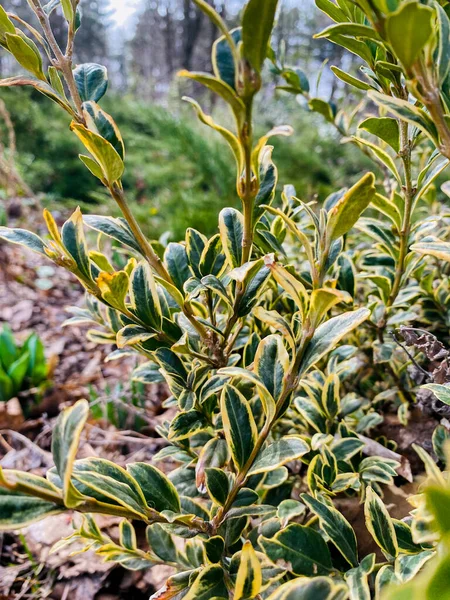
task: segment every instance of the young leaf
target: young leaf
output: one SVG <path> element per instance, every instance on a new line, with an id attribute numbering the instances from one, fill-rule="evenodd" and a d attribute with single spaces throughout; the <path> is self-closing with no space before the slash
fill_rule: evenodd
<path id="1" fill-rule="evenodd" d="M 434 14 L 433 8 L 414 2 L 405 2 L 400 5 L 398 10 L 388 15 L 385 26 L 387 37 L 395 55 L 400 61 L 408 72 L 415 62 L 431 36 L 433 29 L 432 21 Z"/>
<path id="2" fill-rule="evenodd" d="M 327 233 L 330 240 L 336 239 L 347 233 L 357 221 L 362 213 L 369 205 L 376 192 L 375 183 L 375 177 L 373 173 L 366 173 L 354 186 L 348 190 L 335 206 L 330 211 L 328 216 Z"/>
<path id="3" fill-rule="evenodd" d="M 249 62 L 255 71 L 260 72 L 266 57 L 269 43 L 274 23 L 278 0 L 266 0 L 262 3 L 258 0 L 249 0 L 244 10 L 242 21 L 242 27 L 243 55 Z"/>
<path id="4" fill-rule="evenodd" d="M 255 598 L 260 592 L 262 585 L 262 572 L 261 565 L 250 541 L 246 541 L 243 546 L 241 553 L 239 567 L 236 579 L 234 600 L 243 600 Z"/>
<path id="5" fill-rule="evenodd" d="M 92 155 L 100 167 L 102 171 L 104 179 L 111 185 L 118 181 L 122 176 L 124 169 L 124 164 L 116 149 L 105 139 L 100 135 L 87 129 L 84 125 L 72 122 L 71 128 L 86 148 Z"/>
<path id="6" fill-rule="evenodd" d="M 257 438 L 257 430 L 254 418 L 249 403 L 239 391 L 228 383 L 223 390 L 221 398 L 221 411 L 225 435 L 227 441 L 231 451 L 232 457 L 237 469 L 241 470 L 249 459 L 256 444 Z"/>
<path id="7" fill-rule="evenodd" d="M 85 63 L 77 66 L 73 71 L 75 82 L 82 101 L 85 102 L 90 101 L 97 102 L 105 95 L 108 85 L 108 77 L 106 67 L 93 63 Z"/>
<path id="8" fill-rule="evenodd" d="M 65 248 L 74 261 L 78 269 L 86 278 L 91 279 L 91 275 L 90 266 L 86 242 L 83 229 L 83 218 L 79 206 L 71 217 L 64 224 L 61 231 L 61 239 Z"/>

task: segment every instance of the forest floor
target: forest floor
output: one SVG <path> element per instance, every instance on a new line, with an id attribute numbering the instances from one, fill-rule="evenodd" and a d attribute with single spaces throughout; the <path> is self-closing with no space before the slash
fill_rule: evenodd
<path id="1" fill-rule="evenodd" d="M 81 398 L 87 398 L 98 404 L 111 397 L 111 392 L 121 383 L 119 403 L 125 408 L 131 371 L 137 362 L 130 357 L 116 362 L 104 362 L 111 347 L 95 345 L 86 339 L 86 331 L 77 327 L 61 325 L 68 316 L 65 307 L 72 305 L 83 305 L 83 292 L 72 276 L 61 269 L 52 267 L 37 255 L 20 247 L 2 244 L 0 248 L 0 327 L 7 322 L 20 342 L 32 332 L 37 332 L 44 344 L 47 357 L 53 366 L 53 384 L 38 404 L 25 397 L 0 406 L 0 465 L 5 468 L 26 470 L 42 475 L 53 465 L 50 450 L 51 432 L 55 419 L 61 408 Z M 12 600 L 48 598 L 54 600 L 93 600 L 146 599 L 163 584 L 168 575 L 163 567 L 144 572 L 131 572 L 104 562 L 90 552 L 69 557 L 73 547 L 50 553 L 51 547 L 63 537 L 72 534 L 72 516 L 66 514 L 49 518 L 28 527 L 19 534 L 0 533 L 0 600 Z M 79 457 L 102 456 L 123 465 L 130 461 L 146 461 L 165 443 L 154 430 L 162 415 L 161 402 L 165 395 L 165 389 L 146 387 L 144 409 L 130 407 L 131 423 L 137 411 L 148 424 L 138 433 L 132 430 L 119 431 L 106 420 L 90 421 L 83 435 Z M 98 521 L 104 531 L 114 538 L 118 530 L 118 519 L 105 517 Z M 21 405 L 26 407 L 26 417 L 22 412 Z"/>

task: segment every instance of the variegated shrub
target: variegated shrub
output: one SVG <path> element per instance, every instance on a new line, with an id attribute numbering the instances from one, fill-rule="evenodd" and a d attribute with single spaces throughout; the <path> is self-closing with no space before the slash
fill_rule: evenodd
<path id="1" fill-rule="evenodd" d="M 306 76 L 275 53 L 270 44 L 278 0 L 250 0 L 242 13 L 242 27 L 230 31 L 206 0 L 194 0 L 221 33 L 212 50 L 213 74 L 181 71 L 180 75 L 206 87 L 230 107 L 232 127 L 217 124 L 194 100 L 187 98 L 201 121 L 221 135 L 235 156 L 238 208 L 226 208 L 219 214 L 218 233 L 210 238 L 190 228 L 181 243 L 152 243 L 144 236 L 127 203 L 122 183 L 126 148 L 114 120 L 98 105 L 107 89 L 107 71 L 99 64 L 72 65 L 73 45 L 80 22 L 79 0 L 28 1 L 41 30 L 0 9 L 0 43 L 28 74 L 1 81 L 2 86 L 32 86 L 67 111 L 71 129 L 88 152 L 79 157 L 119 205 L 124 217 L 83 216 L 78 208 L 60 231 L 50 213 L 44 214 L 49 234 L 43 239 L 27 230 L 0 228 L 1 238 L 25 245 L 73 273 L 87 291 L 86 309 L 74 308 L 68 324 L 94 324 L 87 336 L 96 343 L 117 344 L 110 360 L 132 353 L 146 357 L 133 376 L 143 383 L 167 382 L 171 395 L 165 403 L 176 415 L 158 429 L 168 443 L 153 459 L 154 464 L 132 463 L 124 469 L 103 458 L 76 459 L 79 441 L 89 410 L 84 400 L 62 413 L 53 433 L 54 468 L 45 477 L 7 470 L 0 478 L 0 525 L 13 530 L 63 510 L 81 513 L 72 540 L 131 570 L 166 564 L 175 572 L 154 598 L 309 600 L 434 598 L 450 585 L 447 562 L 449 489 L 447 477 L 420 446 L 417 450 L 429 477 L 411 501 L 414 510 L 402 520 L 392 518 L 382 499 L 384 486 L 413 479 L 408 461 L 396 452 L 396 443 L 378 431 L 388 411 L 406 427 L 416 403 L 417 386 L 427 382 L 425 393 L 434 398 L 434 453 L 444 467 L 448 430 L 435 409 L 450 404 L 450 354 L 427 330 L 447 342 L 450 321 L 448 283 L 448 210 L 437 198 L 434 183 L 450 159 L 450 10 L 446 0 L 317 0 L 317 6 L 336 22 L 320 34 L 362 58 L 365 81 L 334 67 L 337 77 L 366 93 L 373 112 L 361 116 L 365 106 L 347 113 L 313 94 Z M 302 202 L 288 184 L 279 197 L 270 137 L 291 135 L 290 126 L 277 126 L 259 139 L 254 133 L 253 112 L 257 110 L 266 57 L 285 91 L 296 94 L 374 161 L 375 174 L 367 173 L 317 206 Z M 368 536 L 373 540 L 372 553 L 361 552 L 354 528 L 340 509 L 342 499 L 363 505 Z M 119 539 L 109 538 L 96 526 L 95 512 L 122 517 Z M 67 23 L 67 48 L 60 49 L 48 18 L 53 10 L 62 10 Z M 147 543 L 138 546 L 136 530 L 145 527 Z M 41 51 L 50 67 L 44 70 Z"/>

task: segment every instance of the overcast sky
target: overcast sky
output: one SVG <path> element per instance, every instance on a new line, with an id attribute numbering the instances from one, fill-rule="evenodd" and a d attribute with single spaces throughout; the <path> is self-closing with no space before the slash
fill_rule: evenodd
<path id="1" fill-rule="evenodd" d="M 115 15 L 115 19 L 118 23 L 122 22 L 132 15 L 136 9 L 136 0 L 111 0 L 112 5 L 116 11 Z"/>

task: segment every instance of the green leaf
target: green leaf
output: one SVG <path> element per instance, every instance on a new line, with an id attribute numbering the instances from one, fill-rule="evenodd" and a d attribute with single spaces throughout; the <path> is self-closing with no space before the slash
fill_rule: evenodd
<path id="1" fill-rule="evenodd" d="M 133 463 L 126 466 L 131 475 L 136 481 L 140 487 L 147 503 L 149 507 L 159 512 L 166 510 L 170 510 L 176 513 L 181 511 L 179 495 L 171 481 L 158 469 L 153 466 L 146 463 Z"/>
<path id="2" fill-rule="evenodd" d="M 129 287 L 129 279 L 128 274 L 124 271 L 119 271 L 114 273 L 101 272 L 97 279 L 97 284 L 101 292 L 102 298 L 113 307 L 119 310 L 126 311 L 125 302 Z"/>
<path id="3" fill-rule="evenodd" d="M 367 90 L 372 89 L 370 85 L 366 83 L 335 66 L 332 66 L 331 69 L 334 74 L 341 80 L 350 85 L 358 89 L 363 90 Z"/>
<path id="4" fill-rule="evenodd" d="M 298 578 L 288 582 L 276 588 L 266 600 L 340 600 L 347 597 L 347 588 L 344 584 L 333 581 L 330 577 L 322 577 L 304 578 Z"/>
<path id="5" fill-rule="evenodd" d="M 266 337 L 259 343 L 254 360 L 254 370 L 261 380 L 273 398 L 277 401 L 281 396 L 283 392 L 286 376 L 288 375 L 290 362 L 288 354 L 284 346 L 281 336 L 273 334 Z"/>
<path id="6" fill-rule="evenodd" d="M 218 468 L 208 468 L 205 470 L 206 478 L 206 487 L 209 495 L 213 501 L 220 505 L 224 505 L 228 497 L 229 491 L 229 480 L 225 472 Z"/>
<path id="7" fill-rule="evenodd" d="M 85 400 L 80 400 L 73 406 L 63 411 L 60 415 L 57 421 L 53 432 L 52 441 L 52 453 L 57 472 L 63 484 L 63 490 L 64 504 L 69 508 L 74 508 L 80 503 L 80 497 L 75 489 L 71 480 L 73 465 L 78 447 L 80 436 L 89 414 L 89 403 Z"/>
<path id="8" fill-rule="evenodd" d="M 236 163 L 238 169 L 241 170 L 243 166 L 243 157 L 240 143 L 237 137 L 230 131 L 214 122 L 211 116 L 205 114 L 198 102 L 188 97 L 183 97 L 182 99 L 192 105 L 195 110 L 200 121 L 218 132 L 226 141 L 232 150 Z"/>
<path id="9" fill-rule="evenodd" d="M 174 283 L 179 290 L 183 291 L 184 284 L 193 274 L 190 268 L 186 248 L 182 244 L 176 243 L 169 243 L 164 254 L 164 261 L 168 271 Z"/>
<path id="10" fill-rule="evenodd" d="M 87 279 L 91 280 L 91 273 L 87 247 L 83 229 L 83 218 L 79 207 L 64 224 L 61 231 L 61 238 L 65 248 L 74 261 L 78 269 Z"/>
<path id="11" fill-rule="evenodd" d="M 346 36 L 358 38 L 366 38 L 374 40 L 380 40 L 379 34 L 370 26 L 357 23 L 339 23 L 336 25 L 331 25 L 321 32 L 314 35 L 314 38 L 326 38 L 333 39 L 333 37 L 337 35 L 342 36 Z"/>
<path id="12" fill-rule="evenodd" d="M 314 290 L 311 295 L 310 301 L 310 305 L 308 314 L 312 327 L 317 327 L 322 321 L 330 309 L 334 306 L 340 303 L 352 303 L 352 298 L 347 292 L 331 288 L 320 288 Z"/>
<path id="13" fill-rule="evenodd" d="M 243 47 L 242 54 L 249 62 L 255 71 L 260 72 L 267 55 L 268 47 L 274 23 L 278 0 L 266 0 L 262 3 L 258 0 L 249 0 L 245 8 L 242 20 L 242 35 Z"/>
<path id="14" fill-rule="evenodd" d="M 208 429 L 210 425 L 208 421 L 203 414 L 195 410 L 189 410 L 186 412 L 180 412 L 173 420 L 170 426 L 169 435 L 169 439 L 172 441 L 181 441 Z"/>
<path id="15" fill-rule="evenodd" d="M 22 67 L 29 71 L 40 80 L 46 82 L 46 78 L 42 68 L 42 59 L 36 44 L 30 39 L 21 33 L 21 35 L 9 33 L 5 33 L 6 44 L 8 49 Z"/>
<path id="16" fill-rule="evenodd" d="M 8 15 L 4 8 L 0 5 L 0 38 L 4 43 L 6 33 L 15 34 L 16 32 L 15 26 L 8 16 Z"/>
<path id="17" fill-rule="evenodd" d="M 119 349 L 124 348 L 127 346 L 132 346 L 149 340 L 153 338 L 156 334 L 139 325 L 132 325 L 132 324 L 124 327 L 117 332 L 116 339 L 116 343 Z"/>
<path id="18" fill-rule="evenodd" d="M 430 38 L 433 31 L 433 27 L 432 20 L 435 13 L 430 7 L 414 2 L 402 2 L 398 10 L 388 15 L 385 26 L 386 35 L 395 55 L 400 61 L 408 72 L 418 58 L 421 52 Z"/>
<path id="19" fill-rule="evenodd" d="M 376 159 L 382 163 L 392 174 L 400 184 L 402 180 L 396 166 L 394 161 L 387 151 L 384 150 L 377 145 L 370 142 L 369 141 L 359 137 L 353 136 L 353 140 L 358 144 L 360 144 L 368 148 Z"/>
<path id="20" fill-rule="evenodd" d="M 135 251 L 141 254 L 141 249 L 125 220 L 120 218 L 107 217 L 99 215 L 85 215 L 83 218 L 84 222 L 91 228 L 110 237 L 123 244 L 131 248 Z"/>
<path id="21" fill-rule="evenodd" d="M 262 569 L 256 553 L 250 541 L 247 540 L 244 544 L 241 551 L 239 568 L 237 574 L 234 595 L 234 600 L 245 600 L 255 598 L 260 592 L 262 585 Z"/>
<path id="22" fill-rule="evenodd" d="M 311 528 L 297 524 L 291 524 L 271 538 L 260 537 L 259 542 L 264 552 L 272 562 L 278 566 L 286 569 L 294 575 L 311 577 L 328 573 L 333 569 L 330 553 L 324 540 L 320 534 Z"/>
<path id="23" fill-rule="evenodd" d="M 291 435 L 287 435 L 271 444 L 260 452 L 249 472 L 249 475 L 268 472 L 277 468 L 293 460 L 298 459 L 310 451 L 308 444 L 300 437 Z"/>
<path id="24" fill-rule="evenodd" d="M 307 347 L 299 369 L 299 375 L 304 373 L 337 345 L 340 340 L 366 320 L 370 315 L 370 311 L 364 307 L 355 311 L 346 312 L 327 321 L 318 327 Z"/>
<path id="25" fill-rule="evenodd" d="M 78 123 L 72 122 L 71 128 L 86 148 L 91 154 L 101 168 L 104 178 L 109 185 L 113 184 L 121 178 L 124 170 L 124 164 L 121 157 L 111 143 L 106 140 L 100 135 L 87 129 L 84 125 Z"/>
<path id="26" fill-rule="evenodd" d="M 333 208 L 329 211 L 328 216 L 327 232 L 330 240 L 336 239 L 347 233 L 354 225 L 358 220 L 360 216 L 369 205 L 376 192 L 375 183 L 375 177 L 373 173 L 367 173 L 351 188 L 346 192 Z"/>
<path id="27" fill-rule="evenodd" d="M 397 119 L 395 119 L 388 117 L 370 117 L 359 124 L 358 128 L 366 131 L 386 142 L 397 154 L 400 150 L 399 133 L 399 127 Z"/>
<path id="28" fill-rule="evenodd" d="M 18 228 L 13 229 L 11 228 L 0 226 L 0 238 L 12 243 L 18 244 L 26 247 L 40 254 L 46 256 L 45 250 L 46 246 L 39 236 L 26 230 Z"/>
<path id="29" fill-rule="evenodd" d="M 239 391 L 228 383 L 224 388 L 221 397 L 221 411 L 225 435 L 228 444 L 232 454 L 233 460 L 237 469 L 241 470 L 245 465 L 249 459 L 256 444 L 257 438 L 257 430 L 254 418 L 249 403 Z"/>
<path id="30" fill-rule="evenodd" d="M 368 575 L 373 571 L 375 564 L 375 555 L 372 554 L 367 556 L 362 560 L 361 565 L 348 571 L 345 576 L 348 586 L 350 594 L 350 600 L 371 600 L 370 585 L 369 587 Z"/>
<path id="31" fill-rule="evenodd" d="M 275 414 L 276 408 L 275 401 L 258 375 L 251 371 L 238 367 L 227 367 L 220 370 L 218 373 L 225 376 L 234 377 L 248 381 L 256 386 L 259 395 L 264 408 L 267 419 L 271 420 Z"/>
<path id="32" fill-rule="evenodd" d="M 243 215 L 235 209 L 231 208 L 224 208 L 219 215 L 219 223 L 220 237 L 222 242 L 222 246 L 228 262 L 231 268 L 240 267 L 242 262 L 242 248 L 244 224 L 243 221 Z"/>
<path id="33" fill-rule="evenodd" d="M 391 113 L 400 119 L 406 121 L 419 129 L 423 132 L 437 145 L 439 144 L 439 136 L 435 125 L 429 116 L 425 111 L 406 101 L 373 91 L 369 91 L 367 96 L 378 105 L 386 108 Z"/>
<path id="34" fill-rule="evenodd" d="M 236 67 L 232 50 L 226 36 L 222 36 L 215 41 L 212 50 L 212 56 L 213 70 L 216 76 L 229 85 L 233 89 L 235 89 L 236 83 Z M 238 28 L 229 32 L 236 45 L 241 41 L 241 28 Z"/>
<path id="35" fill-rule="evenodd" d="M 446 11 L 438 4 L 436 4 L 437 14 L 437 20 L 439 36 L 438 45 L 437 59 L 436 61 L 438 69 L 439 83 L 443 84 L 445 81 L 449 72 L 450 66 L 450 23 Z"/>
<path id="36" fill-rule="evenodd" d="M 9 531 L 29 526 L 33 523 L 49 516 L 57 514 L 66 510 L 62 506 L 24 494 L 0 488 L 0 531 Z"/>
<path id="37" fill-rule="evenodd" d="M 162 320 L 161 307 L 158 293 L 154 278 L 150 268 L 146 261 L 140 261 L 132 272 L 130 279 L 130 297 L 131 309 L 141 321 L 153 327 L 157 330 L 161 330 Z"/>
<path id="38" fill-rule="evenodd" d="M 358 555 L 356 535 L 352 527 L 342 514 L 338 510 L 331 506 L 323 503 L 307 494 L 302 494 L 301 499 L 319 519 L 321 527 L 332 542 L 352 567 L 358 566 Z"/>
<path id="39" fill-rule="evenodd" d="M 398 545 L 394 525 L 392 520 L 381 498 L 369 487 L 366 492 L 366 499 L 364 509 L 366 521 L 366 525 L 374 540 L 386 554 L 395 558 L 398 554 Z"/>
<path id="40" fill-rule="evenodd" d="M 28 352 L 24 352 L 17 360 L 12 363 L 8 369 L 7 374 L 11 380 L 13 385 L 12 391 L 12 395 L 15 396 L 22 388 L 24 381 L 24 379 L 27 373 L 29 361 L 30 356 Z"/>
<path id="41" fill-rule="evenodd" d="M 327 15 L 334 21 L 338 23 L 340 22 L 349 21 L 344 11 L 331 0 L 316 0 L 315 5 L 322 11 Z"/>
<path id="42" fill-rule="evenodd" d="M 432 392 L 439 400 L 445 404 L 450 405 L 450 386 L 446 385 L 438 384 L 427 384 L 420 387 L 433 391 Z"/>
<path id="43" fill-rule="evenodd" d="M 410 249 L 420 254 L 431 256 L 450 263 L 450 243 L 439 240 L 435 240 L 428 242 L 420 242 L 412 245 Z"/>
<path id="44" fill-rule="evenodd" d="M 125 146 L 119 129 L 111 116 L 100 108 L 99 105 L 92 101 L 88 101 L 83 103 L 83 111 L 88 129 L 97 133 L 111 144 L 117 152 L 123 161 L 125 154 Z"/>
<path id="45" fill-rule="evenodd" d="M 141 489 L 134 478 L 123 468 L 108 460 L 97 458 L 89 458 L 76 461 L 73 466 L 72 477 L 73 484 L 83 496 L 91 497 L 105 504 L 118 505 L 122 507 L 135 518 L 145 519 L 148 511 L 147 503 Z"/>
<path id="46" fill-rule="evenodd" d="M 169 533 L 167 533 L 163 527 L 157 523 L 148 526 L 146 530 L 146 535 L 151 551 L 162 560 L 166 562 L 179 562 L 179 555 L 172 537 Z"/>
<path id="47" fill-rule="evenodd" d="M 207 73 L 191 72 L 183 70 L 178 72 L 178 77 L 185 77 L 193 80 L 201 84 L 221 97 L 231 108 L 238 119 L 241 119 L 245 111 L 245 106 L 242 100 L 237 95 L 234 89 L 225 82 Z"/>
<path id="48" fill-rule="evenodd" d="M 212 565 L 202 570 L 200 574 L 189 589 L 188 593 L 184 596 L 184 600 L 204 600 L 228 598 L 228 591 L 224 581 L 224 573 L 222 568 L 216 565 Z"/>
<path id="49" fill-rule="evenodd" d="M 85 63 L 77 66 L 73 71 L 75 82 L 82 101 L 85 102 L 90 101 L 97 102 L 105 95 L 108 85 L 108 77 L 106 67 L 93 63 Z"/>

